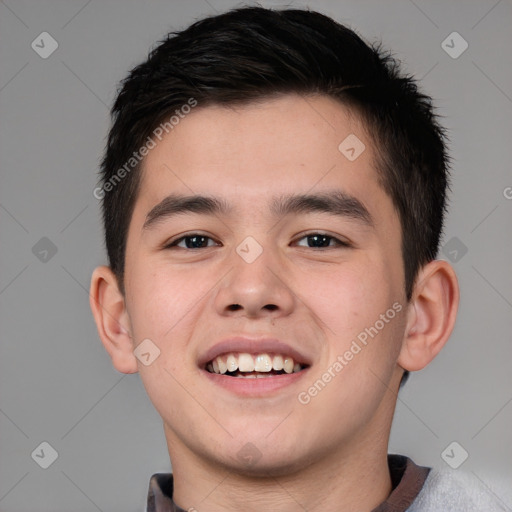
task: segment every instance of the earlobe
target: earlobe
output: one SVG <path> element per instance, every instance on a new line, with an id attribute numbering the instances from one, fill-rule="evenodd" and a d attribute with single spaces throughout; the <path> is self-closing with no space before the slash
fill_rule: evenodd
<path id="1" fill-rule="evenodd" d="M 100 266 L 93 271 L 90 289 L 90 305 L 100 338 L 106 350 L 112 359 L 113 365 L 120 373 L 136 373 L 138 369 L 137 360 L 134 356 L 130 322 L 124 297 L 119 288 L 116 277 L 110 268 L 106 266 Z"/>
<path id="2" fill-rule="evenodd" d="M 405 370 L 416 371 L 425 367 L 433 360 L 446 343 L 454 327 L 459 301 L 459 288 L 456 274 L 448 262 L 441 260 L 434 260 L 425 265 L 419 273 L 411 300 L 409 304 L 407 325 L 401 349 L 397 363 Z"/>

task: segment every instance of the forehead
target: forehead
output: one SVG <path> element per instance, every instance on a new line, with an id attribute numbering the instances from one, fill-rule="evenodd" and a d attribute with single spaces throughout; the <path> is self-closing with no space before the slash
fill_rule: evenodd
<path id="1" fill-rule="evenodd" d="M 374 165 L 374 148 L 359 117 L 335 99 L 325 96 L 308 96 L 288 95 L 238 106 L 197 106 L 170 129 L 148 154 L 143 162 L 141 180 L 131 223 L 136 225 L 136 231 L 143 231 L 149 213 L 170 195 L 216 197 L 230 207 L 230 218 L 241 223 L 254 222 L 256 211 L 272 218 L 276 197 L 312 194 L 337 191 L 357 200 L 368 210 L 370 217 L 377 220 L 376 225 L 395 221 L 395 211 L 391 200 L 381 187 Z M 398 224 L 384 228 L 397 229 Z"/>

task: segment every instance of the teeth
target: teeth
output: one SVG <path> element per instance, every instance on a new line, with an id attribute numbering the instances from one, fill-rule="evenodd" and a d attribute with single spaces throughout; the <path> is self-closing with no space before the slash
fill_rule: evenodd
<path id="1" fill-rule="evenodd" d="M 282 370 L 284 366 L 283 357 L 280 355 L 275 355 L 273 358 L 272 365 L 274 370 Z"/>
<path id="2" fill-rule="evenodd" d="M 237 377 L 252 378 L 262 378 L 269 377 L 272 375 L 265 375 L 273 370 L 278 371 L 282 370 L 287 374 L 296 373 L 302 370 L 302 365 L 295 363 L 292 357 L 280 355 L 270 355 L 266 353 L 259 354 L 254 356 L 247 353 L 231 353 L 223 356 L 218 356 L 207 365 L 207 370 L 213 373 L 220 374 L 224 374 L 227 372 L 236 372 L 238 371 L 246 373 L 255 372 L 251 375 L 237 375 Z"/>
<path id="3" fill-rule="evenodd" d="M 255 379 L 264 378 L 268 378 L 272 376 L 270 375 L 268 375 L 257 373 L 253 374 L 251 374 L 245 375 L 239 374 L 234 377 L 237 378 L 248 378 L 252 379 L 257 378 Z"/>
<path id="4" fill-rule="evenodd" d="M 246 353 L 241 353 L 243 354 L 239 354 L 239 358 L 238 365 L 239 371 L 244 372 L 250 372 L 254 371 L 255 367 L 254 359 L 251 355 Z"/>
<path id="5" fill-rule="evenodd" d="M 233 354 L 229 354 L 227 358 L 227 370 L 231 372 L 238 370 L 238 361 L 236 357 Z"/>
<path id="6" fill-rule="evenodd" d="M 221 374 L 225 374 L 227 371 L 227 365 L 225 361 L 223 359 L 219 358 L 218 360 L 218 364 L 219 370 Z"/>
<path id="7" fill-rule="evenodd" d="M 270 372 L 272 369 L 272 360 L 269 355 L 265 354 L 261 354 L 256 357 L 255 360 L 254 370 L 258 372 Z"/>
<path id="8" fill-rule="evenodd" d="M 292 358 L 288 357 L 287 356 L 284 360 L 284 366 L 283 368 L 285 372 L 289 374 L 293 372 L 294 368 L 294 362 Z"/>

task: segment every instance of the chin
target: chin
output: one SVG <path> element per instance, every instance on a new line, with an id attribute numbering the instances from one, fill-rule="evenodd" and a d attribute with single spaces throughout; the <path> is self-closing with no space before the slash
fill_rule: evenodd
<path id="1" fill-rule="evenodd" d="M 296 448 L 284 447 L 280 450 L 276 450 L 275 445 L 267 440 L 265 446 L 261 446 L 261 438 L 259 445 L 248 441 L 240 448 L 236 450 L 232 450 L 227 454 L 211 454 L 211 460 L 215 465 L 220 466 L 237 475 L 253 478 L 258 477 L 263 478 L 287 476 L 301 470 L 313 461 L 313 457 L 308 452 L 297 453 L 297 443 L 290 443 Z"/>
<path id="2" fill-rule="evenodd" d="M 269 458 L 262 455 L 261 459 L 255 462 L 250 464 L 237 460 L 231 460 L 231 464 L 227 468 L 238 475 L 253 478 L 274 478 L 292 475 L 298 471 L 304 469 L 305 464 L 304 460 L 295 458 L 291 459 L 289 455 L 280 458 L 275 456 Z"/>

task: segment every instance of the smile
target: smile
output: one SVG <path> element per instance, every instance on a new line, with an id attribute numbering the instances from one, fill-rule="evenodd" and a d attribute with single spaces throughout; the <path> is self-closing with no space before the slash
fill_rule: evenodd
<path id="1" fill-rule="evenodd" d="M 307 367 L 294 361 L 293 357 L 288 355 L 263 353 L 255 355 L 247 353 L 236 353 L 232 352 L 217 356 L 206 364 L 206 370 L 210 373 L 218 374 L 238 378 L 267 378 L 278 375 L 298 373 Z"/>

